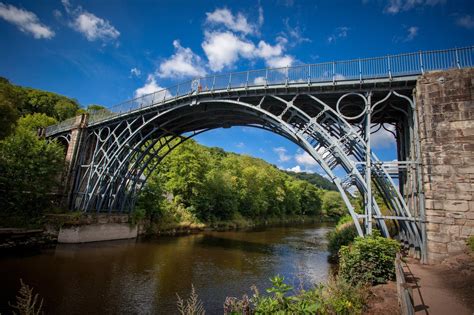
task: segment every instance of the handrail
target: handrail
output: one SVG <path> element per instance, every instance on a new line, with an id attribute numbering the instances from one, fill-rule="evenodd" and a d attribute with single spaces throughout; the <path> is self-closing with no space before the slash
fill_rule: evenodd
<path id="1" fill-rule="evenodd" d="M 395 261 L 396 280 L 397 288 L 398 300 L 401 312 L 402 315 L 414 315 L 414 308 L 412 288 L 406 281 L 405 277 L 400 253 L 397 253 Z"/>
<path id="2" fill-rule="evenodd" d="M 172 100 L 177 98 L 202 92 L 211 92 L 238 88 L 261 87 L 266 88 L 273 85 L 279 85 L 306 84 L 310 86 L 314 83 L 330 83 L 334 84 L 345 81 L 361 81 L 372 79 L 392 79 L 398 77 L 419 75 L 427 71 L 474 67 L 474 45 L 469 47 L 448 49 L 444 50 L 423 51 L 378 57 L 327 62 L 315 64 L 305 64 L 287 67 L 260 69 L 213 75 L 200 77 L 129 100 L 103 110 L 89 111 L 89 124 L 95 124 L 132 111 Z M 67 120 L 57 125 L 46 128 L 46 134 L 50 135 L 65 131 L 72 127 L 71 121 Z"/>

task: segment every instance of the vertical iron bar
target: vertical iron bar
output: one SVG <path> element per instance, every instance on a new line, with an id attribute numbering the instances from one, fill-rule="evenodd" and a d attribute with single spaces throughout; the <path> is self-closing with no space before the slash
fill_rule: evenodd
<path id="1" fill-rule="evenodd" d="M 337 63 L 333 62 L 333 85 L 335 85 L 335 64 Z"/>
<path id="2" fill-rule="evenodd" d="M 358 61 L 359 73 L 359 79 L 361 85 L 362 83 L 362 70 L 361 61 L 360 57 Z"/>
<path id="3" fill-rule="evenodd" d="M 387 56 L 388 69 L 389 79 L 392 80 L 391 64 L 391 62 L 390 55 Z"/>
<path id="4" fill-rule="evenodd" d="M 419 58 L 421 70 L 421 73 L 424 74 L 424 69 L 423 62 L 422 53 L 420 50 L 419 54 Z"/>
<path id="5" fill-rule="evenodd" d="M 457 68 L 459 69 L 461 68 L 460 63 L 458 51 L 458 49 L 456 46 L 455 51 L 456 60 Z"/>
<path id="6" fill-rule="evenodd" d="M 372 232 L 372 201 L 371 178 L 371 114 L 372 110 L 371 99 L 372 94 L 370 91 L 367 98 L 366 124 L 366 171 L 367 200 L 366 209 L 366 234 L 371 236 Z"/>

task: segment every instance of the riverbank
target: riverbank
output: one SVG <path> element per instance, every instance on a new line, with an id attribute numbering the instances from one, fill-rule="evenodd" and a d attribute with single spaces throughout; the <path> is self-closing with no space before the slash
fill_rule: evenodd
<path id="1" fill-rule="evenodd" d="M 69 240 L 71 234 L 76 235 L 80 229 L 96 230 L 100 234 L 106 233 L 108 225 L 119 225 L 137 230 L 135 234 L 140 238 L 151 239 L 162 236 L 176 236 L 199 233 L 207 231 L 223 231 L 242 230 L 278 226 L 290 226 L 310 223 L 335 222 L 329 218 L 318 216 L 286 216 L 261 219 L 253 219 L 239 218 L 231 220 L 206 223 L 184 221 L 164 220 L 153 222 L 142 220 L 137 222 L 127 215 L 117 215 L 70 213 L 66 214 L 47 214 L 42 219 L 42 225 L 35 229 L 19 228 L 0 228 L 0 251 L 28 249 L 37 248 L 37 249 L 54 247 L 58 242 L 58 236 L 60 244 L 66 231 Z M 95 241 L 120 239 L 126 237 L 116 237 L 112 235 L 108 238 L 97 238 Z M 86 237 L 83 242 L 79 237 L 77 243 L 86 242 Z"/>

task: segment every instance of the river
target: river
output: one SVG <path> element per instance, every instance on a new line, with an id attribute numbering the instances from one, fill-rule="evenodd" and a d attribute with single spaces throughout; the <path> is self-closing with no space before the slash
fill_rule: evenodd
<path id="1" fill-rule="evenodd" d="M 274 227 L 243 231 L 210 232 L 176 237 L 161 237 L 155 240 L 102 242 L 76 245 L 59 245 L 54 249 L 14 256 L 0 257 L 1 284 L 0 289 L 0 313 L 9 314 L 8 301 L 13 302 L 21 278 L 43 297 L 46 314 L 176 314 L 176 294 L 187 297 L 193 284 L 208 314 L 222 314 L 225 296 L 241 297 L 245 293 L 251 295 L 250 287 L 255 284 L 263 293 L 270 284 L 269 277 L 278 274 L 283 275 L 289 283 L 296 287 L 307 286 L 327 280 L 330 266 L 327 261 L 326 234 L 333 226 L 325 224 L 307 224 L 298 226 Z"/>

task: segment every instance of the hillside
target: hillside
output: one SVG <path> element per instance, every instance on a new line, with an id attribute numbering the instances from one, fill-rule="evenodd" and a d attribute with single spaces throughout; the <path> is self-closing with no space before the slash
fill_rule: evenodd
<path id="1" fill-rule="evenodd" d="M 302 180 L 304 180 L 312 184 L 321 189 L 333 191 L 337 191 L 337 189 L 335 185 L 330 181 L 322 176 L 318 174 L 314 173 L 298 172 L 300 173 L 289 171 L 285 171 L 285 173 L 295 178 Z"/>

